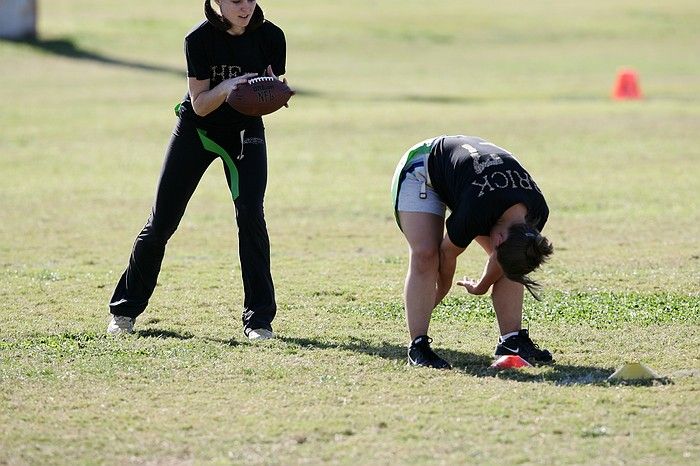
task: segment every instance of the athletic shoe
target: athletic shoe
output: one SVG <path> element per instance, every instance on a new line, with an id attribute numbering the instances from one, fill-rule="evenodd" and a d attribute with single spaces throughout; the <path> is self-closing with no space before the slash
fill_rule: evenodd
<path id="1" fill-rule="evenodd" d="M 435 353 L 430 346 L 433 340 L 426 335 L 415 338 L 408 348 L 408 363 L 412 366 L 421 366 L 442 369 L 451 369 L 450 364 Z"/>
<path id="2" fill-rule="evenodd" d="M 542 364 L 550 364 L 554 362 L 551 354 L 547 349 L 542 349 L 530 339 L 529 334 L 527 329 L 521 329 L 518 334 L 510 337 L 498 344 L 495 351 L 495 356 L 512 355 L 517 355 L 524 359 L 529 363 L 533 365 Z"/>
<path id="3" fill-rule="evenodd" d="M 264 328 L 260 328 L 258 329 L 252 329 L 248 331 L 247 335 L 248 339 L 252 341 L 265 340 L 273 339 L 274 335 L 272 331 Z"/>
<path id="4" fill-rule="evenodd" d="M 135 321 L 135 318 L 127 317 L 125 316 L 113 315 L 110 321 L 107 329 L 107 333 L 113 335 L 124 334 L 128 334 L 133 333 L 133 329 Z"/>

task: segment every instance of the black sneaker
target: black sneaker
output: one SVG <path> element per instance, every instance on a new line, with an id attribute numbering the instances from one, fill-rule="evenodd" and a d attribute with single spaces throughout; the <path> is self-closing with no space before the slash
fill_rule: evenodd
<path id="1" fill-rule="evenodd" d="M 521 329 L 518 334 L 510 337 L 496 346 L 495 356 L 512 355 L 516 355 L 521 357 L 529 363 L 533 365 L 544 364 L 550 364 L 554 362 L 551 354 L 547 349 L 542 349 L 530 339 L 529 334 L 527 329 Z"/>
<path id="2" fill-rule="evenodd" d="M 416 337 L 410 345 L 408 351 L 408 363 L 412 366 L 419 366 L 430 367 L 440 369 L 450 369 L 452 368 L 448 362 L 438 356 L 430 347 L 433 340 L 426 335 Z"/>

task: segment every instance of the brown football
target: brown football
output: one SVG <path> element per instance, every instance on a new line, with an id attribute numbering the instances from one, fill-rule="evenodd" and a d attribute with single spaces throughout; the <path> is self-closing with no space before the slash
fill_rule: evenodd
<path id="1" fill-rule="evenodd" d="M 251 116 L 260 116 L 272 113 L 286 105 L 289 100 L 294 93 L 285 82 L 279 80 L 272 77 L 259 77 L 251 79 L 246 83 L 238 85 L 235 89 L 230 92 L 226 100 L 229 105 L 240 113 Z"/>

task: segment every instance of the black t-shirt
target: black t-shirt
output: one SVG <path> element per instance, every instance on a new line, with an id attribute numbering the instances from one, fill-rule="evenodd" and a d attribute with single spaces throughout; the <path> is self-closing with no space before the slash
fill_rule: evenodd
<path id="1" fill-rule="evenodd" d="M 428 169 L 432 186 L 451 211 L 450 215 L 446 222 L 447 233 L 451 241 L 459 247 L 466 247 L 477 236 L 489 235 L 492 228 L 503 213 L 515 204 L 522 203 L 528 208 L 527 220 L 541 231 L 547 221 L 549 210 L 541 191 L 529 174 L 509 152 L 481 138 L 469 136 L 443 136 L 434 140 L 428 160 Z"/>
<path id="2" fill-rule="evenodd" d="M 286 43 L 283 30 L 266 20 L 257 28 L 237 36 L 229 34 L 216 28 L 207 21 L 202 22 L 185 37 L 185 51 L 189 77 L 201 80 L 210 79 L 210 89 L 227 79 L 250 73 L 256 73 L 260 76 L 265 76 L 265 70 L 269 64 L 276 75 L 285 74 L 286 52 Z M 197 116 L 193 109 L 189 93 L 187 93 L 181 106 L 180 115 L 195 121 L 199 126 L 219 127 L 244 126 L 261 121 L 260 117 L 246 116 L 236 111 L 224 102 L 220 107 L 204 117 Z"/>

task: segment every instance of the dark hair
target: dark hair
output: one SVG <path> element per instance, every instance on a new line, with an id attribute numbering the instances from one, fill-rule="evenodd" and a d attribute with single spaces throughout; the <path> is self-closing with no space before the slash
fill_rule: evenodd
<path id="1" fill-rule="evenodd" d="M 535 299 L 540 300 L 537 292 L 541 285 L 526 275 L 533 271 L 546 261 L 553 252 L 553 247 L 550 241 L 531 225 L 524 222 L 510 226 L 507 239 L 496 248 L 498 261 L 502 268 L 506 277 L 525 286 Z"/>
<path id="2" fill-rule="evenodd" d="M 225 18 L 221 15 L 217 13 L 211 5 L 211 0 L 204 0 L 204 11 L 208 22 L 218 29 L 225 32 L 229 30 L 233 25 Z M 246 32 L 251 31 L 259 27 L 264 21 L 264 15 L 260 6 L 256 4 L 251 20 L 246 28 Z"/>

